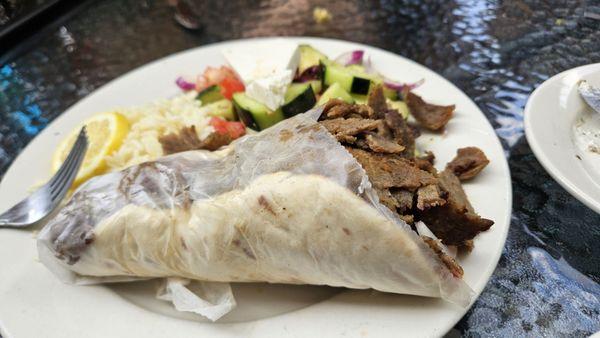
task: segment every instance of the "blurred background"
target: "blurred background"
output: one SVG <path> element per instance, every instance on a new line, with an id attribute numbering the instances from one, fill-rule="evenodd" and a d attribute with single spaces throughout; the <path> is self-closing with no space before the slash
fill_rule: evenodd
<path id="1" fill-rule="evenodd" d="M 543 170 L 531 152 L 523 134 L 522 112 L 528 96 L 535 87 L 551 76 L 569 68 L 600 61 L 600 0 L 544 0 L 470 1 L 465 0 L 341 1 L 329 0 L 255 1 L 100 0 L 96 1 L 38 0 L 0 0 L 0 178 L 18 154 L 36 134 L 71 105 L 109 81 L 143 64 L 179 51 L 220 41 L 261 36 L 303 35 L 335 38 L 359 42 L 387 49 L 429 67 L 455 84 L 475 101 L 491 122 L 503 144 L 513 177 L 513 216 L 508 241 L 498 267 L 486 289 L 452 334 L 472 337 L 487 336 L 587 336 L 600 328 L 600 217 L 568 194 Z"/>

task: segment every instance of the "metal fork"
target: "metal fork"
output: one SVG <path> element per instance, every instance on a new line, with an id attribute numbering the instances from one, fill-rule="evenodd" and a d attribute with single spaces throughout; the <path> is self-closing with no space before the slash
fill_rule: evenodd
<path id="1" fill-rule="evenodd" d="M 25 227 L 35 223 L 51 213 L 60 203 L 68 191 L 79 170 L 81 164 L 87 151 L 88 143 L 85 127 L 83 127 L 80 132 L 68 156 L 54 176 L 47 183 L 25 199 L 18 203 L 2 214 L 0 214 L 0 227 Z"/>

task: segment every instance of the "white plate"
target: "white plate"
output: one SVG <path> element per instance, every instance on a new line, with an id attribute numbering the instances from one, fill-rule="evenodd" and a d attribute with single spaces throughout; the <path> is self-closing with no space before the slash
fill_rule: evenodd
<path id="1" fill-rule="evenodd" d="M 590 208 L 600 213 L 600 154 L 582 150 L 578 145 L 574 136 L 573 127 L 577 120 L 586 115 L 589 109 L 579 94 L 577 88 L 578 82 L 583 79 L 587 80 L 591 85 L 600 86 L 600 64 L 593 64 L 572 69 L 554 76 L 546 81 L 533 92 L 526 105 L 524 113 L 524 120 L 526 137 L 535 155 L 542 165 L 555 180 L 575 197 Z"/>
<path id="2" fill-rule="evenodd" d="M 126 335 L 130 337 L 255 337 L 316 336 L 335 337 L 440 336 L 452 327 L 467 310 L 435 299 L 323 287 L 267 285 L 236 285 L 234 290 L 240 307 L 215 324 L 174 312 L 167 303 L 154 300 L 148 285 L 94 286 L 79 287 L 61 284 L 36 258 L 34 238 L 30 231 L 0 229 L 0 329 L 6 337 L 106 337 Z M 310 44 L 332 56 L 354 49 L 364 49 L 372 58 L 374 65 L 391 78 L 412 82 L 424 78 L 426 83 L 417 90 L 428 100 L 442 104 L 456 104 L 457 111 L 443 135 L 425 135 L 420 138 L 422 144 L 436 153 L 438 164 L 442 166 L 453 157 L 457 148 L 471 145 L 481 147 L 491 160 L 490 165 L 473 181 L 464 187 L 481 216 L 495 220 L 496 225 L 476 238 L 474 252 L 460 261 L 465 271 L 465 279 L 478 295 L 489 279 L 501 254 L 508 230 L 511 211 L 511 187 L 508 166 L 501 146 L 491 126 L 476 105 L 456 87 L 435 73 L 409 60 L 377 48 L 341 41 L 311 38 L 293 39 Z M 143 104 L 159 97 L 168 97 L 179 93 L 173 82 L 178 75 L 199 73 L 207 66 L 224 64 L 220 51 L 226 47 L 254 43 L 258 40 L 242 40 L 222 43 L 198 48 L 176 54 L 141 67 L 107 84 L 76 104 L 59 117 L 28 145 L 8 170 L 0 187 L 0 210 L 25 197 L 30 186 L 48 176 L 51 153 L 62 137 L 84 119 L 94 113 L 120 106 Z"/>

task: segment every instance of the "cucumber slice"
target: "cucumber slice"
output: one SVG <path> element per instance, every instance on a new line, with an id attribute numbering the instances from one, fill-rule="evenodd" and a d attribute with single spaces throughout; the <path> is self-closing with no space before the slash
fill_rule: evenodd
<path id="1" fill-rule="evenodd" d="M 387 92 L 385 86 L 383 89 L 384 96 L 387 99 L 388 103 L 393 101 L 397 101 L 398 97 L 396 92 L 392 90 L 393 93 L 389 93 L 389 88 Z M 368 99 L 368 95 L 365 95 L 351 94 L 355 101 L 355 103 L 360 104 L 367 104 Z"/>
<path id="2" fill-rule="evenodd" d="M 348 103 L 354 103 L 354 99 L 348 92 L 343 89 L 339 83 L 333 83 L 321 96 L 317 104 L 318 105 L 322 105 L 326 103 L 331 99 L 337 98 L 342 100 Z"/>
<path id="3" fill-rule="evenodd" d="M 267 128 L 279 122 L 284 119 L 283 112 L 279 109 L 273 112 L 261 103 L 249 97 L 244 92 L 241 92 L 233 94 L 233 104 L 238 117 L 246 126 L 252 129 L 259 130 L 259 131 Z"/>
<path id="4" fill-rule="evenodd" d="M 196 99 L 200 100 L 202 106 L 221 100 L 226 98 L 221 94 L 221 89 L 219 85 L 215 85 L 208 87 L 201 91 L 196 97 Z"/>
<path id="5" fill-rule="evenodd" d="M 355 64 L 351 65 L 346 66 L 346 69 L 348 69 L 354 72 L 358 73 L 362 73 L 366 74 L 367 73 L 365 67 L 361 65 Z"/>
<path id="6" fill-rule="evenodd" d="M 398 92 L 395 90 L 389 88 L 384 84 L 384 80 L 380 75 L 367 73 L 364 67 L 360 65 L 351 65 L 344 68 L 350 70 L 352 74 L 356 77 L 364 79 L 368 79 L 371 81 L 370 85 L 369 90 L 375 85 L 382 85 L 383 91 L 385 97 L 391 100 L 398 100 Z M 355 93 L 352 90 L 351 93 Z"/>
<path id="7" fill-rule="evenodd" d="M 312 80 L 314 81 L 310 81 L 306 82 L 309 83 L 312 87 L 314 94 L 321 93 L 322 89 L 322 81 L 318 80 Z"/>
<path id="8" fill-rule="evenodd" d="M 383 92 L 384 96 L 390 100 L 391 100 L 395 101 L 399 99 L 398 92 L 395 90 L 391 89 L 384 85 L 383 86 Z"/>
<path id="9" fill-rule="evenodd" d="M 367 95 L 374 86 L 383 83 L 383 79 L 375 74 L 369 74 L 364 71 L 358 71 L 359 67 L 363 67 L 358 65 L 352 65 L 348 67 L 354 67 L 349 69 L 351 74 L 354 76 L 353 87 L 351 90 L 351 94 Z"/>
<path id="10" fill-rule="evenodd" d="M 299 47 L 300 55 L 300 59 L 298 69 L 298 74 L 302 74 L 306 69 L 319 64 L 321 60 L 328 60 L 327 56 L 309 45 L 300 45 Z"/>
<path id="11" fill-rule="evenodd" d="M 351 93 L 357 94 L 361 95 L 368 94 L 369 90 L 371 86 L 371 80 L 366 78 L 355 76 L 353 78 L 352 86 L 350 90 Z"/>
<path id="12" fill-rule="evenodd" d="M 307 83 L 292 83 L 288 88 L 284 96 L 284 105 L 292 101 L 299 96 L 304 92 L 305 92 L 309 86 L 312 92 L 312 87 Z"/>
<path id="13" fill-rule="evenodd" d="M 212 116 L 221 117 L 227 120 L 232 121 L 236 121 L 237 117 L 234 111 L 233 105 L 231 101 L 226 99 L 224 99 L 206 105 L 202 105 L 203 109 L 206 109 L 208 116 Z"/>
<path id="14" fill-rule="evenodd" d="M 329 85 L 333 82 L 339 82 L 345 90 L 352 94 L 367 95 L 373 85 L 381 84 L 383 87 L 384 96 L 392 100 L 398 100 L 398 94 L 395 90 L 388 88 L 384 85 L 384 79 L 380 76 L 376 74 L 371 74 L 367 72 L 364 66 L 355 64 L 343 67 L 343 66 L 331 62 L 327 63 L 324 63 L 325 70 L 324 71 L 325 75 L 324 79 L 325 85 Z M 329 65 L 329 77 L 327 77 L 327 68 Z M 344 72 L 349 74 L 340 75 L 340 73 L 344 73 Z M 349 75 L 350 75 L 354 78 L 350 80 Z"/>
<path id="15" fill-rule="evenodd" d="M 326 63 L 320 62 L 324 69 L 324 75 L 323 82 L 325 86 L 330 86 L 334 83 L 339 83 L 342 89 L 349 93 L 363 95 L 367 95 L 374 79 L 372 75 L 356 71 L 351 68 L 345 67 L 332 63 Z"/>
<path id="16" fill-rule="evenodd" d="M 355 103 L 360 104 L 366 104 L 367 102 L 367 95 L 365 95 L 351 94 L 352 98 L 354 99 Z"/>
<path id="17" fill-rule="evenodd" d="M 285 100 L 283 105 L 281 109 L 285 117 L 290 117 L 298 114 L 303 113 L 315 106 L 316 98 L 311 83 L 298 83 L 296 84 L 291 84 L 288 89 L 285 95 Z"/>
<path id="18" fill-rule="evenodd" d="M 314 95 L 321 93 L 323 88 L 323 85 L 321 80 L 311 80 L 313 81 L 301 82 L 304 83 L 309 84 L 312 86 L 313 92 L 316 94 Z M 298 83 L 292 83 L 292 85 L 296 84 Z"/>
<path id="19" fill-rule="evenodd" d="M 387 102 L 389 108 L 392 109 L 397 110 L 402 116 L 405 120 L 408 119 L 409 113 L 409 109 L 406 103 L 402 101 L 393 101 L 389 99 L 385 101 Z"/>
<path id="20" fill-rule="evenodd" d="M 327 63 L 320 62 L 324 70 L 323 84 L 326 86 L 330 86 L 336 83 L 346 92 L 350 92 L 352 86 L 353 78 L 352 74 L 345 69 L 341 66 L 336 65 L 332 63 Z"/>

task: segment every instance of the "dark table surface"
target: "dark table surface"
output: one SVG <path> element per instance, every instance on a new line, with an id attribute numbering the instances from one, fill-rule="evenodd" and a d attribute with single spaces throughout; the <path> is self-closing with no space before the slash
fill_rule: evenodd
<path id="1" fill-rule="evenodd" d="M 570 68 L 600 61 L 600 2 L 571 0 L 553 1 L 520 0 L 508 1 L 352 1 L 192 1 L 189 6 L 202 26 L 197 30 L 187 30 L 174 20 L 174 9 L 164 0 L 106 0 L 90 2 L 9 48 L 0 47 L 0 173 L 4 173 L 24 146 L 51 121 L 73 104 L 107 82 L 138 66 L 178 51 L 219 41 L 257 36 L 290 35 L 320 36 L 355 41 L 381 47 L 414 60 L 436 71 L 455 84 L 474 100 L 493 125 L 506 151 L 511 170 L 514 194 L 512 222 L 504 252 L 494 275 L 476 303 L 455 327 L 462 335 L 471 337 L 488 336 L 585 336 L 600 330 L 600 217 L 566 192 L 545 172 L 533 155 L 523 133 L 523 109 L 531 90 L 551 76 Z M 316 25 L 311 17 L 314 6 L 326 7 L 334 16 L 328 24 Z"/>

